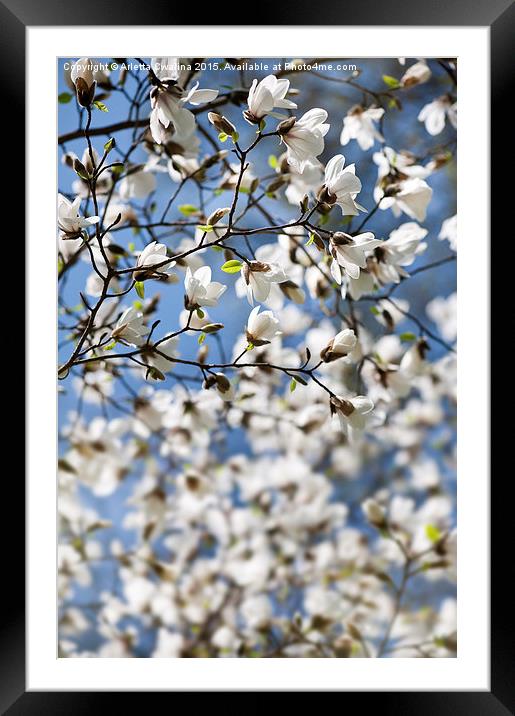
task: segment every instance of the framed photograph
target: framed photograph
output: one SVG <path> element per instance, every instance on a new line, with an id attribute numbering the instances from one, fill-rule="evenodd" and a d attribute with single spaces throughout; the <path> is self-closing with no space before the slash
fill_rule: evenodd
<path id="1" fill-rule="evenodd" d="M 498 603 L 509 524 L 504 484 L 490 482 L 490 217 L 499 218 L 505 184 L 490 194 L 490 135 L 499 142 L 510 134 L 505 104 L 514 13 L 509 3 L 436 6 L 353 7 L 352 25 L 337 3 L 264 12 L 265 25 L 222 25 L 213 9 L 203 25 L 191 26 L 188 13 L 93 2 L 85 6 L 5 2 L 0 5 L 7 115 L 26 116 L 26 194 L 13 180 L 7 194 L 8 215 L 26 216 L 27 338 L 27 474 L 25 494 L 19 477 L 8 502 L 26 526 L 25 554 L 19 528 L 7 532 L 9 589 L 2 644 L 0 704 L 7 714 L 84 712 L 113 706 L 120 692 L 343 692 L 389 713 L 509 714 L 515 707 L 509 657 L 511 615 Z M 22 142 L 9 125 L 4 132 L 7 167 L 21 166 Z"/>

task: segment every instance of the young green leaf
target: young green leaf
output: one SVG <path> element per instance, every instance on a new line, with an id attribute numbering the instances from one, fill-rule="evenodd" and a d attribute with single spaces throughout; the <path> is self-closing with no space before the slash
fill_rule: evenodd
<path id="1" fill-rule="evenodd" d="M 106 113 L 109 111 L 106 105 L 103 103 L 97 100 L 93 102 L 93 104 L 94 106 L 101 111 Z"/>
<path id="2" fill-rule="evenodd" d="M 231 260 L 226 262 L 221 266 L 221 270 L 227 273 L 232 274 L 238 273 L 242 268 L 242 263 L 238 260 Z"/>
<path id="3" fill-rule="evenodd" d="M 139 281 L 135 282 L 135 289 L 139 297 L 142 299 L 144 298 L 144 283 Z"/>
<path id="4" fill-rule="evenodd" d="M 392 88 L 396 88 L 400 86 L 400 84 L 398 80 L 394 77 L 387 75 L 383 75 L 382 78 L 384 82 L 388 87 Z"/>
<path id="5" fill-rule="evenodd" d="M 67 92 L 63 92 L 58 95 L 58 102 L 62 104 L 66 104 L 70 102 L 70 100 L 71 102 L 73 95 Z"/>

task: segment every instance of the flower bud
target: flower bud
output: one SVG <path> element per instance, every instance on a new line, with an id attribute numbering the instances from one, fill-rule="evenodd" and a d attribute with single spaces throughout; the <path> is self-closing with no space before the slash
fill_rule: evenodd
<path id="1" fill-rule="evenodd" d="M 218 132 L 226 134 L 230 136 L 236 131 L 236 127 L 225 117 L 215 112 L 209 112 L 207 116 L 208 116 L 208 121 L 216 128 Z"/>
<path id="2" fill-rule="evenodd" d="M 320 356 L 324 362 L 328 363 L 338 359 L 347 355 L 355 348 L 357 341 L 356 335 L 352 329 L 345 329 L 336 335 L 321 352 Z"/>
<path id="3" fill-rule="evenodd" d="M 371 498 L 369 498 L 362 503 L 362 509 L 367 520 L 374 526 L 378 528 L 386 528 L 386 516 L 384 508 L 377 502 Z"/>
<path id="4" fill-rule="evenodd" d="M 211 333 L 215 333 L 220 330 L 224 328 L 224 324 L 220 323 L 209 323 L 202 327 L 202 331 L 207 334 Z"/>
<path id="5" fill-rule="evenodd" d="M 229 214 L 230 209 L 226 207 L 227 208 L 222 208 L 215 210 L 208 218 L 206 223 L 210 226 L 215 226 L 228 212 Z"/>
<path id="6" fill-rule="evenodd" d="M 86 57 L 78 59 L 72 66 L 70 75 L 71 79 L 75 86 L 78 101 L 81 106 L 86 107 L 90 106 L 95 96 L 96 82 L 94 78 L 93 67 L 93 63 L 91 59 Z"/>

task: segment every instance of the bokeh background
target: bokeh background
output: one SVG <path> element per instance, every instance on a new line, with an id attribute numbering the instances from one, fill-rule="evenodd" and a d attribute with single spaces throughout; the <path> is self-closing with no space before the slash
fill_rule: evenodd
<path id="1" fill-rule="evenodd" d="M 345 154 L 346 163 L 356 163 L 356 172 L 364 186 L 357 200 L 370 211 L 374 206 L 373 191 L 377 177 L 377 167 L 372 158 L 379 144 L 364 153 L 354 140 L 343 148 L 339 141 L 343 118 L 351 107 L 363 100 L 363 92 L 338 81 L 351 74 L 328 70 L 322 73 L 326 79 L 305 72 L 290 76 L 292 86 L 299 89 L 297 117 L 312 107 L 322 107 L 327 110 L 331 127 L 325 139 L 325 152 L 318 158 L 324 163 L 337 153 Z M 455 130 L 448 125 L 438 137 L 430 136 L 416 117 L 423 106 L 449 89 L 449 75 L 435 62 L 430 61 L 432 78 L 401 96 L 402 110 L 391 109 L 385 115 L 383 130 L 386 146 L 408 150 L 418 157 L 426 157 L 438 145 L 454 150 Z M 410 270 L 448 256 L 450 252 L 448 243 L 437 239 L 443 221 L 456 213 L 456 161 L 451 161 L 426 179 L 434 192 L 423 226 L 428 230 L 426 251 L 415 261 Z M 456 291 L 456 264 L 452 261 L 403 283 L 395 292 L 395 297 L 408 299 L 412 313 L 418 316 L 437 334 L 439 330 L 426 313 L 426 306 L 436 296 L 447 297 Z M 136 536 L 121 526 L 127 508 L 126 504 L 141 474 L 138 466 L 133 470 L 112 495 L 97 498 L 85 487 L 81 487 L 81 500 L 113 524 L 100 532 L 95 537 L 107 546 L 116 537 L 129 549 Z M 368 466 L 356 481 L 334 479 L 334 501 L 343 500 L 351 509 L 347 523 L 368 531 L 360 506 L 360 498 L 372 489 L 397 477 L 393 457 L 386 455 L 380 464 Z M 229 285 L 217 309 L 210 309 L 211 318 L 224 322 L 223 338 L 228 354 L 246 322 L 250 308 L 246 301 L 236 298 L 232 277 L 220 271 L 220 254 L 208 252 L 202 258 L 213 266 L 213 279 Z M 450 495 L 455 495 L 456 477 L 451 457 L 455 448 L 455 410 L 449 405 L 445 423 L 428 432 L 426 451 L 439 467 L 442 484 Z M 405 70 L 396 58 L 372 59 L 349 58 L 340 62 L 354 62 L 360 70 L 359 84 L 376 91 L 385 90 L 383 74 L 399 78 Z M 70 603 L 87 605 L 96 601 L 101 590 L 117 590 L 115 568 L 107 559 L 95 565 L 93 583 L 87 588 L 77 588 Z M 249 86 L 254 77 L 260 79 L 270 72 L 240 72 L 228 69 L 202 72 L 199 87 L 225 89 Z M 128 102 L 123 91 L 112 91 L 103 99 L 109 112 L 93 111 L 93 126 L 112 124 L 127 118 Z M 76 306 L 90 270 L 89 262 L 79 261 L 60 288 L 60 298 L 67 306 Z M 61 161 L 65 152 L 75 152 L 80 158 L 87 144 L 81 137 L 57 148 L 59 191 L 70 195 L 76 174 Z M 414 603 L 437 605 L 456 591 L 451 583 L 423 583 L 409 596 Z M 74 100 L 58 104 L 58 135 L 74 131 L 85 123 L 83 112 Z M 72 379 L 59 387 L 59 425 L 65 426 L 78 407 L 78 395 Z M 161 310 L 174 319 L 183 308 L 183 280 L 179 284 L 160 286 Z M 256 175 L 270 175 L 269 156 L 282 154 L 277 138 L 262 142 L 251 158 Z M 390 231 L 408 218 L 404 216 L 398 220 L 389 211 L 376 211 L 365 228 L 386 239 Z M 242 120 L 241 111 L 246 108 L 228 104 L 222 112 L 238 127 L 241 146 L 247 146 L 255 136 L 255 129 Z M 264 204 L 278 222 L 290 221 L 297 211 L 281 194 L 280 198 Z M 226 437 L 226 455 L 250 451 L 243 431 L 234 428 Z M 128 228 L 116 232 L 116 242 L 125 246 L 132 242 L 142 247 L 151 240 L 147 234 Z M 175 186 L 167 175 L 157 174 L 157 188 L 154 199 L 159 208 L 164 206 Z M 98 415 L 117 417 L 116 409 L 83 402 L 80 407 L 82 417 L 86 422 Z M 181 337 L 181 357 L 194 357 L 198 349 L 197 334 Z M 138 642 L 136 656 L 149 656 L 155 636 L 150 629 Z M 199 204 L 194 183 L 187 183 L 180 195 L 179 204 Z M 116 131 L 117 152 L 122 156 L 132 141 L 132 130 Z M 70 93 L 63 67 L 71 58 L 61 58 L 57 67 L 59 93 Z M 98 645 L 98 633 L 86 630 L 81 637 L 81 648 L 94 650 Z M 379 336 L 382 330 L 367 308 L 361 312 L 362 321 Z M 60 332 L 60 363 L 68 357 L 71 347 Z M 432 340 L 429 360 L 434 361 L 447 351 Z M 231 192 L 215 197 L 212 207 L 230 205 Z M 172 246 L 187 234 L 173 235 L 161 230 L 164 242 Z M 258 213 L 248 212 L 245 221 L 249 227 L 258 226 L 262 220 Z M 145 162 L 149 156 L 139 147 L 131 158 L 133 162 Z M 250 239 L 254 247 L 276 240 L 272 236 Z M 93 145 L 101 155 L 106 137 L 93 137 Z M 399 330 L 416 331 L 416 326 L 408 318 L 399 325 Z M 316 320 L 324 318 L 317 304 L 312 301 L 309 308 Z M 214 151 L 201 135 L 201 157 Z M 297 335 L 283 339 L 286 345 L 300 345 Z M 138 390 L 144 381 L 130 377 L 129 382 Z M 147 100 L 140 116 L 148 116 L 151 103 Z M 124 90 L 130 95 L 133 79 L 128 77 Z M 66 439 L 60 439 L 60 451 L 66 450 Z M 266 58 L 271 62 L 285 62 L 280 58 Z M 111 73 L 115 84 L 119 69 Z M 207 127 L 205 114 L 199 120 Z M 96 58 L 108 63 L 112 58 Z"/>

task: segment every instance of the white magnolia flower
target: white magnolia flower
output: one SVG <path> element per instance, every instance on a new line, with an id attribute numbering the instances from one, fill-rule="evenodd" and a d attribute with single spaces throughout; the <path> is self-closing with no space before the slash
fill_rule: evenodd
<path id="1" fill-rule="evenodd" d="M 192 310 L 201 306 L 215 306 L 227 288 L 224 284 L 211 281 L 211 268 L 207 266 L 202 266 L 193 273 L 189 267 L 187 267 L 184 284 L 185 286 L 187 308 Z"/>
<path id="2" fill-rule="evenodd" d="M 87 57 L 82 57 L 72 64 L 70 75 L 70 79 L 75 87 L 79 104 L 86 107 L 90 105 L 94 98 L 96 85 L 95 73 L 95 69 L 99 65 Z"/>
<path id="3" fill-rule="evenodd" d="M 448 341 L 454 341 L 457 334 L 457 294 L 454 293 L 446 298 L 437 296 L 428 303 L 426 309 L 426 313 L 436 324 L 443 338 Z"/>
<path id="4" fill-rule="evenodd" d="M 175 261 L 170 261 L 161 266 L 167 259 L 167 249 L 165 245 L 153 241 L 147 245 L 143 251 L 139 255 L 137 261 L 137 265 L 141 270 L 134 272 L 134 277 L 136 281 L 142 281 L 149 278 L 167 275 L 175 265 Z M 154 271 L 152 268 L 153 266 L 158 266 Z"/>
<path id="5" fill-rule="evenodd" d="M 375 239 L 373 233 L 368 232 L 352 237 L 342 232 L 335 232 L 330 240 L 330 249 L 334 260 L 331 265 L 331 273 L 338 284 L 342 284 L 342 275 L 341 268 L 343 268 L 346 274 L 353 279 L 358 279 L 360 275 L 360 268 L 365 269 L 367 265 L 366 256 L 367 252 L 379 246 L 383 243 L 381 239 Z"/>
<path id="6" fill-rule="evenodd" d="M 288 182 L 285 195 L 289 203 L 297 206 L 301 202 L 305 195 L 313 195 L 322 183 L 323 169 L 321 164 L 317 159 L 312 162 L 306 163 L 302 173 L 298 172 L 293 165 L 289 165 Z"/>
<path id="7" fill-rule="evenodd" d="M 237 280 L 236 288 L 238 295 L 244 288 L 247 295 L 247 299 L 250 305 L 254 305 L 254 299 L 260 302 L 266 301 L 270 293 L 272 283 L 280 283 L 288 280 L 284 271 L 277 263 L 264 263 L 260 261 L 253 261 L 249 264 L 245 264 L 242 270 L 242 276 Z"/>
<path id="8" fill-rule="evenodd" d="M 372 524 L 379 527 L 385 526 L 386 522 L 386 511 L 377 501 L 371 498 L 367 498 L 361 505 L 363 512 L 367 520 Z"/>
<path id="9" fill-rule="evenodd" d="M 100 220 L 99 216 L 83 217 L 80 213 L 80 209 L 81 197 L 76 197 L 72 203 L 61 194 L 58 194 L 58 224 L 62 238 L 77 238 L 80 234 L 82 229 L 86 228 L 99 222 Z"/>
<path id="10" fill-rule="evenodd" d="M 448 240 L 451 248 L 455 251 L 457 251 L 457 214 L 443 221 L 440 232 L 438 236 L 439 240 Z"/>
<path id="11" fill-rule="evenodd" d="M 324 362 L 328 363 L 347 355 L 353 351 L 357 343 L 357 337 L 352 329 L 344 329 L 335 336 L 321 352 L 320 356 Z"/>
<path id="12" fill-rule="evenodd" d="M 168 160 L 167 167 L 170 178 L 175 182 L 179 183 L 184 179 L 193 175 L 199 176 L 200 162 L 196 157 L 187 157 L 180 155 L 174 155 Z"/>
<path id="13" fill-rule="evenodd" d="M 133 306 L 124 311 L 118 320 L 112 332 L 112 338 L 127 344 L 135 346 L 140 346 L 144 341 L 144 337 L 150 330 L 144 325 L 144 317 L 142 313 L 137 311 Z"/>
<path id="14" fill-rule="evenodd" d="M 118 190 L 120 198 L 124 200 L 139 199 L 143 199 L 156 189 L 156 179 L 154 174 L 142 168 L 142 169 L 129 174 L 121 180 Z"/>
<path id="15" fill-rule="evenodd" d="M 430 68 L 424 60 L 420 60 L 408 68 L 400 80 L 401 85 L 406 88 L 427 82 L 431 78 L 432 74 Z"/>
<path id="16" fill-rule="evenodd" d="M 331 126 L 325 122 L 327 118 L 327 113 L 324 109 L 314 108 L 306 113 L 298 120 L 293 125 L 286 133 L 281 135 L 281 141 L 287 146 L 287 161 L 291 165 L 301 174 L 307 165 L 313 163 L 316 157 L 322 153 L 324 149 L 324 137 Z"/>
<path id="17" fill-rule="evenodd" d="M 151 68 L 158 79 L 162 81 L 170 80 L 177 81 L 179 77 L 180 67 L 180 57 L 151 57 Z"/>
<path id="18" fill-rule="evenodd" d="M 263 594 L 251 595 L 241 604 L 241 613 L 248 627 L 253 630 L 258 630 L 267 626 L 271 621 L 273 614 L 272 606 L 269 597 Z"/>
<path id="19" fill-rule="evenodd" d="M 287 109 L 293 109 L 298 108 L 296 104 L 290 100 L 286 99 L 290 84 L 289 80 L 285 79 L 278 79 L 273 75 L 269 75 L 258 83 L 258 79 L 253 80 L 248 96 L 248 110 L 244 112 L 245 119 L 251 123 L 258 124 L 263 117 L 269 114 L 276 116 L 278 115 L 272 111 L 276 108 Z"/>
<path id="20" fill-rule="evenodd" d="M 374 408 L 374 403 L 367 396 L 357 396 L 350 399 L 339 398 L 333 396 L 331 399 L 332 410 L 336 412 L 342 430 L 352 440 L 360 436 L 365 429 L 371 414 Z"/>
<path id="21" fill-rule="evenodd" d="M 424 106 L 418 115 L 418 120 L 424 122 L 426 130 L 430 135 L 434 136 L 440 134 L 443 130 L 445 126 L 445 121 L 447 117 L 453 127 L 457 128 L 457 103 L 452 101 L 449 95 L 443 95 Z"/>
<path id="22" fill-rule="evenodd" d="M 427 248 L 427 244 L 421 241 L 427 235 L 428 231 L 414 222 L 406 222 L 390 233 L 389 239 L 382 244 L 378 259 L 378 277 L 385 283 L 392 282 L 399 283 L 401 279 L 410 275 L 403 267 L 412 264 L 416 256 L 421 253 Z"/>
<path id="23" fill-rule="evenodd" d="M 340 138 L 341 145 L 347 145 L 351 139 L 357 140 L 358 144 L 363 151 L 370 149 L 376 140 L 383 143 L 384 139 L 373 123 L 379 121 L 384 113 L 384 108 L 370 107 L 366 109 L 358 105 L 350 109 L 343 121 L 343 128 Z"/>
<path id="24" fill-rule="evenodd" d="M 278 329 L 279 321 L 275 317 L 272 311 L 266 311 L 259 313 L 261 307 L 257 306 L 251 312 L 247 321 L 246 336 L 249 343 L 256 346 L 261 346 L 270 343 L 273 338 L 281 334 Z"/>
<path id="25" fill-rule="evenodd" d="M 352 164 L 345 167 L 345 157 L 342 155 L 336 155 L 327 164 L 325 170 L 325 185 L 328 196 L 328 203 L 336 203 L 341 209 L 343 215 L 357 215 L 359 210 L 366 211 L 365 209 L 355 202 L 355 198 L 360 191 L 362 186 L 359 178 L 355 176 L 355 165 Z"/>
<path id="26" fill-rule="evenodd" d="M 167 339 L 160 343 L 155 348 L 153 347 L 148 351 L 143 352 L 142 357 L 144 361 L 149 367 L 157 370 L 157 374 L 153 370 L 147 371 L 148 377 L 158 381 L 164 378 L 159 374 L 164 374 L 172 368 L 173 364 L 173 358 L 178 357 L 177 345 L 180 339 L 176 336 Z M 160 353 L 155 352 L 156 350 Z"/>
<path id="27" fill-rule="evenodd" d="M 153 139 L 158 144 L 163 144 L 168 136 L 166 131 L 172 124 L 175 131 L 182 135 L 188 136 L 195 130 L 195 116 L 183 106 L 188 103 L 198 105 L 213 101 L 218 95 L 218 90 L 204 89 L 198 89 L 198 81 L 187 93 L 177 84 L 172 84 L 175 80 L 171 77 L 171 81 L 163 80 L 163 85 L 152 89 L 150 96 L 151 102 L 150 128 Z"/>
<path id="28" fill-rule="evenodd" d="M 425 221 L 427 208 L 432 196 L 433 192 L 432 188 L 420 177 L 411 178 L 389 185 L 387 193 L 380 201 L 380 209 L 386 209 L 391 208 L 395 216 L 400 216 L 402 211 L 411 218 L 415 219 L 420 222 Z"/>
<path id="29" fill-rule="evenodd" d="M 376 277 L 371 271 L 365 270 L 360 270 L 359 277 L 356 279 L 349 277 L 347 274 L 342 277 L 342 285 L 341 294 L 344 299 L 349 295 L 353 300 L 357 301 L 364 295 L 373 292 L 377 287 Z M 338 270 L 335 266 L 335 270 L 338 274 Z"/>

